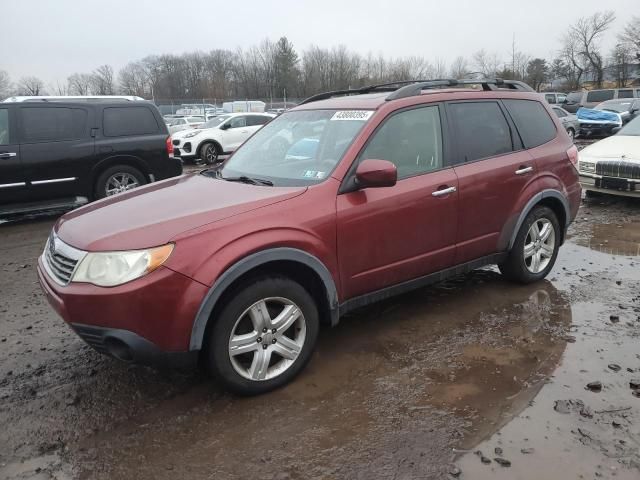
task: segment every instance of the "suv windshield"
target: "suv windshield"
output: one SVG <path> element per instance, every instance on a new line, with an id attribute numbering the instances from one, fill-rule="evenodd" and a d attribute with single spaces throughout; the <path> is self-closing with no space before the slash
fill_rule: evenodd
<path id="1" fill-rule="evenodd" d="M 640 136 L 640 117 L 637 117 L 620 130 L 616 135 L 633 136 Z"/>
<path id="2" fill-rule="evenodd" d="M 582 99 L 582 92 L 572 92 L 568 94 L 566 98 L 567 102 L 572 103 L 579 103 Z"/>
<path id="3" fill-rule="evenodd" d="M 285 113 L 270 122 L 246 142 L 226 163 L 219 173 L 223 178 L 232 178 L 247 177 L 267 180 L 277 186 L 301 186 L 319 183 L 328 177 L 341 159 L 344 153 L 373 112 L 361 110 L 347 111 L 325 110 L 313 110 L 311 111 L 294 111 Z"/>

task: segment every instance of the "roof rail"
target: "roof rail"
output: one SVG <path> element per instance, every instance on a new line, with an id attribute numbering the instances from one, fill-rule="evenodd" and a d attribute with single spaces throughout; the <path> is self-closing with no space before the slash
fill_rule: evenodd
<path id="1" fill-rule="evenodd" d="M 325 92 L 314 95 L 302 101 L 299 105 L 301 105 L 312 102 L 331 98 L 335 96 L 350 95 L 356 95 L 369 93 L 376 90 L 381 91 L 388 91 L 392 92 L 397 90 L 402 85 L 412 84 L 418 82 L 426 82 L 429 80 L 408 80 L 406 81 L 399 81 L 380 84 L 369 85 L 355 89 L 338 90 Z"/>
<path id="2" fill-rule="evenodd" d="M 431 88 L 448 87 L 455 87 L 465 85 L 481 85 L 484 91 L 493 91 L 501 89 L 509 89 L 522 91 L 535 92 L 532 88 L 524 82 L 512 80 L 504 80 L 500 78 L 493 79 L 463 79 L 459 80 L 455 79 L 444 79 L 425 81 L 418 81 L 405 86 L 396 90 L 385 98 L 389 101 L 413 96 L 420 95 L 422 90 Z"/>

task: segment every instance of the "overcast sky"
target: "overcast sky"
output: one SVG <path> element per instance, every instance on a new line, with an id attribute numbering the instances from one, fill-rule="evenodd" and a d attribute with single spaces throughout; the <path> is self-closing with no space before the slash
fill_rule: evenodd
<path id="1" fill-rule="evenodd" d="M 579 17 L 606 8 L 616 11 L 617 19 L 605 42 L 607 50 L 615 44 L 615 34 L 632 14 L 640 14 L 640 0 L 582 0 L 575 2 L 552 0 L 505 1 L 427 0 L 176 0 L 0 0 L 0 68 L 8 71 L 14 81 L 25 75 L 37 75 L 48 84 L 57 80 L 64 82 L 70 73 L 87 72 L 102 64 L 110 64 L 117 70 L 128 62 L 151 54 L 172 53 L 219 48 L 249 47 L 268 37 L 272 39 L 287 35 L 299 52 L 314 44 L 325 47 L 343 44 L 357 52 L 399 56 L 420 55 L 430 59 L 441 58 L 449 62 L 458 55 L 469 56 L 480 48 L 508 57 L 514 33 L 518 49 L 534 56 L 553 57 L 565 28 Z"/>

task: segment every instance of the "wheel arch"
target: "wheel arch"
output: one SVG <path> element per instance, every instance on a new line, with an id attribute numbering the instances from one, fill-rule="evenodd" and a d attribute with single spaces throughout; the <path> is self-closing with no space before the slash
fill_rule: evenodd
<path id="1" fill-rule="evenodd" d="M 570 215 L 570 209 L 568 200 L 560 191 L 552 189 L 546 189 L 533 196 L 527 203 L 521 212 L 517 220 L 508 244 L 508 251 L 512 248 L 515 242 L 518 233 L 525 219 L 532 209 L 539 205 L 548 206 L 556 215 L 561 227 L 561 244 L 563 243 L 569 223 Z"/>
<path id="2" fill-rule="evenodd" d="M 195 153 L 196 158 L 201 158 L 201 155 L 202 151 L 206 145 L 210 144 L 214 144 L 218 150 L 219 151 L 219 155 L 222 155 L 224 151 L 220 142 L 217 140 L 210 138 L 201 141 Z"/>
<path id="3" fill-rule="evenodd" d="M 254 276 L 271 273 L 288 276 L 304 286 L 318 303 L 320 318 L 325 319 L 332 325 L 337 324 L 339 315 L 337 290 L 331 274 L 324 264 L 316 257 L 299 249 L 284 247 L 280 247 L 260 251 L 246 257 L 229 267 L 214 283 L 202 302 L 193 323 L 190 340 L 189 350 L 201 350 L 209 327 L 213 322 L 217 308 L 225 301 L 225 294 L 230 294 L 236 286 Z"/>

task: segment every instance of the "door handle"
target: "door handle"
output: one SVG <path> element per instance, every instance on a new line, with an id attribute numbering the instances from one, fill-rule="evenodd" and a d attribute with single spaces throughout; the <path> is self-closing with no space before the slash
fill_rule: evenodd
<path id="1" fill-rule="evenodd" d="M 521 175 L 529 173 L 533 171 L 533 167 L 531 166 L 525 166 L 523 165 L 517 170 L 515 172 L 516 175 Z"/>
<path id="2" fill-rule="evenodd" d="M 17 154 L 14 152 L 2 152 L 4 153 L 0 153 L 0 159 L 8 159 L 14 157 L 16 157 Z"/>
<path id="3" fill-rule="evenodd" d="M 456 187 L 452 186 L 446 188 L 437 190 L 433 192 L 432 191 L 432 196 L 437 197 L 444 196 L 457 191 Z"/>

